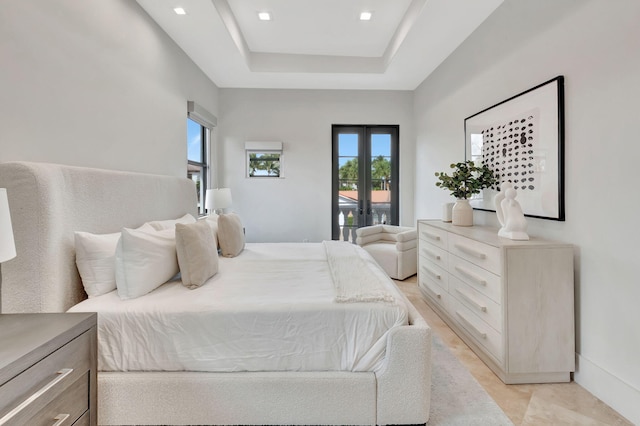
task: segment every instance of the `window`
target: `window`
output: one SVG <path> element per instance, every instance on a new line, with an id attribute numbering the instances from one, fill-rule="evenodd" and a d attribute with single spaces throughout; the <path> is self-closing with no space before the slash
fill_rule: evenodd
<path id="1" fill-rule="evenodd" d="M 208 167 L 207 154 L 207 148 L 210 130 L 189 118 L 187 120 L 187 177 L 195 182 L 197 191 L 198 201 L 198 209 L 200 214 L 204 214 L 204 197 L 207 187 L 207 171 Z"/>
<path id="2" fill-rule="evenodd" d="M 187 177 L 195 182 L 197 191 L 198 203 L 198 210 L 201 215 L 205 215 L 205 209 L 204 205 L 206 190 L 209 185 L 209 165 L 210 157 L 209 153 L 211 133 L 211 129 L 217 125 L 217 118 L 190 100 L 188 103 L 187 128 Z"/>
<path id="3" fill-rule="evenodd" d="M 278 178 L 283 177 L 282 170 L 282 142 L 245 142 L 246 158 L 246 176 L 252 178 L 258 178 L 262 177 L 267 178 Z"/>

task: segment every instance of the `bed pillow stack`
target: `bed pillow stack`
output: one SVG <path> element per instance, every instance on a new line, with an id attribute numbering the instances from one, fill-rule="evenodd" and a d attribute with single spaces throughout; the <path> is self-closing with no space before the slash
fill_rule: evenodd
<path id="1" fill-rule="evenodd" d="M 169 280 L 181 271 L 184 285 L 192 289 L 200 285 L 218 271 L 217 248 L 214 225 L 210 220 L 198 221 L 188 213 L 178 219 L 148 222 L 136 229 L 123 228 L 121 232 L 101 235 L 82 232 L 75 232 L 76 262 L 87 295 L 91 298 L 117 290 L 121 299 L 132 299 L 148 293 Z"/>
<path id="2" fill-rule="evenodd" d="M 165 229 L 158 232 L 150 226 L 138 230 L 122 228 L 121 237 L 116 248 L 115 259 L 115 276 L 118 293 L 121 299 L 131 299 L 139 297 L 148 293 L 169 280 L 179 272 L 176 256 L 176 250 L 175 229 Z"/>

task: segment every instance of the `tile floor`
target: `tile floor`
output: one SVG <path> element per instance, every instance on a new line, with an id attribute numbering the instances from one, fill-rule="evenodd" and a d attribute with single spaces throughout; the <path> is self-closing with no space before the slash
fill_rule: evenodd
<path id="1" fill-rule="evenodd" d="M 425 319 L 453 353 L 493 398 L 515 425 L 633 425 L 629 421 L 574 382 L 563 384 L 505 385 L 466 345 L 440 318 L 423 300 L 417 287 L 417 279 L 415 275 L 403 281 L 395 281 L 398 285 L 416 307 Z"/>

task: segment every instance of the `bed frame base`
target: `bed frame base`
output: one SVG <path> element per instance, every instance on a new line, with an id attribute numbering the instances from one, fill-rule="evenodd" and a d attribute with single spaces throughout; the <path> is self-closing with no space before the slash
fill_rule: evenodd
<path id="1" fill-rule="evenodd" d="M 431 329 L 409 301 L 405 301 L 409 312 L 409 325 L 394 328 L 389 332 L 384 362 L 379 372 L 344 372 L 195 373 L 189 372 L 98 372 L 98 423 L 107 425 L 280 424 L 379 424 L 425 424 L 429 419 L 431 384 Z M 7 188 L 18 257 L 2 265 L 3 280 L 0 312 L 63 312 L 86 297 L 75 264 L 74 231 L 101 233 L 117 232 L 123 227 L 136 227 L 149 220 L 173 219 L 188 213 L 197 215 L 197 200 L 194 182 L 184 178 L 112 171 L 42 163 L 15 162 L 0 164 L 0 187 Z"/>
<path id="2" fill-rule="evenodd" d="M 98 422 L 102 425 L 158 425 L 162 424 L 179 425 L 197 424 L 216 425 L 256 424 L 273 425 L 314 424 L 339 425 L 376 424 L 375 413 L 370 410 L 375 405 L 376 391 L 375 377 L 373 373 L 190 373 L 136 373 L 104 372 L 99 374 Z"/>

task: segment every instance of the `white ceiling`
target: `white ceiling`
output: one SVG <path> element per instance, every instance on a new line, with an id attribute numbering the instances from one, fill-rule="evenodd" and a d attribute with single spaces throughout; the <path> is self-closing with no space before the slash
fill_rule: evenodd
<path id="1" fill-rule="evenodd" d="M 504 0 L 136 0 L 140 5 L 208 76 L 219 88 L 275 88 L 413 90 L 501 4 Z M 271 12 L 272 21 L 259 21 L 257 14 L 263 11 Z M 359 16 L 365 10 L 373 13 L 371 21 L 360 21 Z M 173 10 L 176 6 L 184 8 L 188 14 L 179 17 Z"/>

